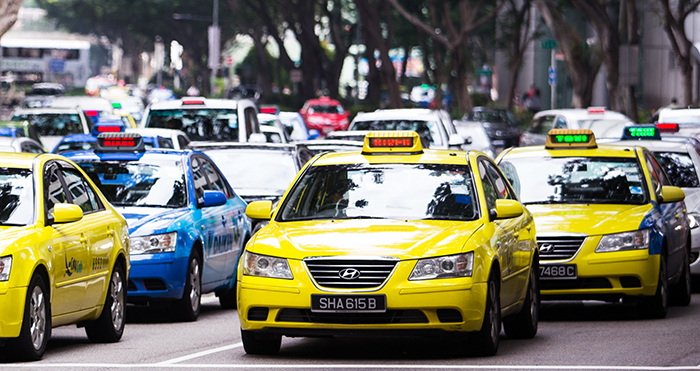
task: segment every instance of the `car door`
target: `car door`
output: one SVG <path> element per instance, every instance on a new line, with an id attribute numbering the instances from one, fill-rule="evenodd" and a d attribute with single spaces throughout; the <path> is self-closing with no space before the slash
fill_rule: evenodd
<path id="1" fill-rule="evenodd" d="M 48 248 L 52 253 L 53 258 L 52 271 L 54 287 L 54 293 L 52 297 L 52 316 L 58 316 L 81 310 L 87 291 L 89 255 L 86 236 L 84 230 L 90 227 L 81 220 L 65 223 L 53 223 L 53 211 L 56 204 L 61 203 L 68 203 L 73 200 L 69 193 L 64 179 L 61 173 L 60 167 L 56 161 L 47 162 L 44 173 L 44 203 L 47 228 L 51 229 L 52 241 Z"/>
<path id="2" fill-rule="evenodd" d="M 86 227 L 80 232 L 86 240 L 84 244 L 87 248 L 87 260 L 84 261 L 83 268 L 87 273 L 86 294 L 81 309 L 89 309 L 101 304 L 105 296 L 106 283 L 108 279 L 110 263 L 109 256 L 115 245 L 114 238 L 114 232 L 117 228 L 118 221 L 111 212 L 107 211 L 98 198 L 95 191 L 89 184 L 81 172 L 68 163 L 60 162 L 62 175 L 65 181 L 71 201 L 70 202 L 80 207 L 83 212 L 83 218 L 80 222 Z"/>
<path id="3" fill-rule="evenodd" d="M 528 238 L 525 231 L 527 215 L 524 213 L 518 217 L 494 220 L 497 230 L 500 230 L 500 240 L 496 242 L 501 256 L 501 275 L 502 279 L 501 294 L 502 306 L 507 306 L 519 300 L 527 281 L 529 272 L 527 268 L 530 260 L 530 249 L 527 243 Z M 495 192 L 497 199 L 508 199 L 517 200 L 504 177 L 495 164 L 482 155 L 479 159 L 480 172 L 484 172 Z M 482 182 L 486 183 L 482 174 Z M 520 242 L 525 240 L 525 244 Z"/>
<path id="4" fill-rule="evenodd" d="M 239 220 L 228 200 L 225 205 L 198 208 L 195 219 L 198 225 L 196 227 L 202 231 L 204 240 L 203 252 L 204 256 L 204 262 L 202 274 L 203 285 L 217 285 L 233 276 L 233 271 L 227 271 L 227 261 L 230 256 L 238 252 L 238 241 L 240 236 L 236 234 L 236 227 Z M 230 192 L 224 185 L 221 174 L 216 171 L 212 163 L 202 156 L 196 155 L 192 157 L 192 171 L 198 205 L 205 190 L 216 190 L 224 192 L 230 198 Z"/>
<path id="5" fill-rule="evenodd" d="M 682 222 L 681 218 L 685 218 L 685 202 L 665 203 L 657 203 L 655 206 L 659 211 L 665 227 L 664 233 L 667 240 L 668 257 L 667 262 L 667 271 L 670 278 L 675 276 L 681 272 L 683 260 L 683 250 L 686 245 L 688 230 L 684 227 L 685 223 Z M 661 187 L 672 185 L 665 172 L 656 159 L 651 153 L 645 150 L 644 153 L 644 159 L 651 178 L 652 190 L 656 195 L 656 200 L 661 200 Z"/>

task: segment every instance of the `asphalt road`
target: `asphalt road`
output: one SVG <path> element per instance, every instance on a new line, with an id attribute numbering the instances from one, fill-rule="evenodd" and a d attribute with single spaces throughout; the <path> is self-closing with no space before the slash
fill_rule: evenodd
<path id="1" fill-rule="evenodd" d="M 130 307 L 127 313 L 128 321 L 122 341 L 114 344 L 91 344 L 82 329 L 71 326 L 55 328 L 43 360 L 38 362 L 19 364 L 8 363 L 0 352 L 0 370 L 48 369 L 53 370 L 181 369 L 194 370 L 217 369 L 292 370 L 381 370 L 409 369 L 414 370 L 522 369 L 545 370 L 609 370 L 613 369 L 700 370 L 700 294 L 695 293 L 689 307 L 671 307 L 667 318 L 660 320 L 642 320 L 637 315 L 633 305 L 596 302 L 544 302 L 538 335 L 533 340 L 508 340 L 503 333 L 498 355 L 486 359 L 464 356 L 456 344 L 434 339 L 404 337 L 388 338 L 283 338 L 281 351 L 276 356 L 248 356 L 242 348 L 236 311 L 220 309 L 216 298 L 210 295 L 204 297 L 201 315 L 197 322 L 185 323 L 172 322 L 166 310 Z"/>

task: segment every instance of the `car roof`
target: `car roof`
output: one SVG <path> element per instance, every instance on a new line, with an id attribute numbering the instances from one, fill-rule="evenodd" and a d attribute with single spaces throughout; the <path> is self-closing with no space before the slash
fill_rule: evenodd
<path id="1" fill-rule="evenodd" d="M 425 164 L 443 164 L 464 165 L 468 164 L 467 156 L 467 152 L 463 151 L 435 149 L 428 149 L 424 148 L 422 154 L 412 155 L 393 155 L 383 154 L 379 155 L 363 154 L 361 148 L 356 151 L 338 152 L 326 152 L 310 165 L 314 166 L 341 165 L 350 164 L 373 164 L 378 163 L 385 164 L 389 163 L 394 164 L 414 164 L 418 163 Z"/>
<path id="2" fill-rule="evenodd" d="M 186 109 L 218 108 L 231 108 L 236 109 L 240 102 L 244 101 L 244 99 L 237 100 L 235 99 L 214 99 L 199 97 L 188 97 L 184 98 L 172 100 L 154 102 L 149 105 L 149 110 Z M 195 104 L 187 105 L 183 104 L 183 100 L 189 100 L 196 100 L 201 99 L 204 104 Z M 247 99 L 252 104 L 253 102 Z"/>
<path id="3" fill-rule="evenodd" d="M 561 115 L 566 117 L 570 119 L 580 120 L 581 119 L 593 119 L 597 118 L 602 119 L 620 119 L 628 121 L 633 122 L 630 118 L 621 113 L 613 111 L 606 110 L 602 113 L 589 113 L 588 109 L 556 109 L 552 110 L 546 110 L 538 112 L 534 115 L 533 120 L 546 115 Z"/>
<path id="4" fill-rule="evenodd" d="M 623 140 L 608 142 L 606 140 L 605 144 L 616 145 L 622 145 L 626 146 L 635 145 L 642 146 L 654 152 L 659 151 L 667 152 L 688 153 L 693 146 L 689 137 L 688 140 L 684 141 L 661 139 L 663 140 Z M 683 137 L 675 137 L 679 139 Z"/>
<path id="5" fill-rule="evenodd" d="M 88 109 L 98 109 L 112 112 L 113 108 L 111 102 L 105 98 L 90 96 L 61 96 L 53 99 L 50 104 L 51 107 L 80 107 L 85 110 Z"/>
<path id="6" fill-rule="evenodd" d="M 295 144 L 283 143 L 269 143 L 221 142 L 193 142 L 190 148 L 197 150 L 202 151 L 226 149 L 230 149 L 234 150 L 239 149 L 258 150 L 262 150 L 293 151 L 297 148 Z"/>
<path id="7" fill-rule="evenodd" d="M 408 108 L 406 109 L 382 109 L 371 112 L 358 113 L 353 121 L 354 122 L 360 121 L 381 120 L 439 120 L 439 116 L 437 112 L 433 110 L 420 108 Z"/>
<path id="8" fill-rule="evenodd" d="M 341 104 L 338 100 L 326 97 L 323 97 L 319 98 L 309 99 L 306 103 L 306 104 L 311 105 L 339 105 L 343 106 Z"/>
<path id="9" fill-rule="evenodd" d="M 505 150 L 503 155 L 504 157 L 515 158 L 526 158 L 565 157 L 609 157 L 632 158 L 636 158 L 637 155 L 635 149 L 640 146 L 633 143 L 626 145 L 597 144 L 597 148 L 586 149 L 584 148 L 561 149 L 563 148 L 553 149 L 546 149 L 544 145 L 537 146 L 517 147 Z"/>
<path id="10" fill-rule="evenodd" d="M 76 107 L 44 107 L 40 108 L 18 108 L 13 111 L 13 115 L 20 114 L 31 114 L 35 115 L 50 114 L 63 114 L 61 113 L 72 114 L 78 113 L 82 112 Z"/>
<path id="11" fill-rule="evenodd" d="M 130 128 L 126 127 L 126 132 L 134 132 L 146 135 L 147 136 L 159 136 L 163 137 L 170 138 L 180 135 L 187 137 L 186 133 L 180 130 L 175 129 L 161 128 Z"/>
<path id="12" fill-rule="evenodd" d="M 0 167 L 19 168 L 31 169 L 33 166 L 33 162 L 36 157 L 40 155 L 37 154 L 29 153 L 15 152 L 17 153 L 4 153 L 0 158 Z"/>

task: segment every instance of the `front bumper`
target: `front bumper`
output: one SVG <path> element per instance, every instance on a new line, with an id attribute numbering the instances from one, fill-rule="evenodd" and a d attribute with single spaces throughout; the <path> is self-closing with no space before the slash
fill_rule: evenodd
<path id="1" fill-rule="evenodd" d="M 624 297 L 630 297 L 653 296 L 656 292 L 659 274 L 660 260 L 660 255 L 650 255 L 647 249 L 642 250 L 596 253 L 595 250 L 602 236 L 591 236 L 586 238 L 576 254 L 571 259 L 554 261 L 540 259 L 540 266 L 545 267 L 552 264 L 576 264 L 577 270 L 577 279 L 540 279 L 541 299 L 546 300 L 573 299 L 614 300 Z"/>
<path id="2" fill-rule="evenodd" d="M 338 335 L 394 333 L 421 335 L 431 333 L 451 333 L 477 331 L 482 325 L 486 299 L 486 283 L 474 283 L 472 278 L 444 279 L 420 281 L 407 281 L 415 262 L 400 262 L 383 287 L 374 291 L 332 290 L 320 289 L 314 283 L 302 262 L 289 260 L 289 264 L 295 278 L 290 280 L 238 275 L 238 311 L 241 329 L 252 331 L 262 331 L 290 336 L 327 336 Z M 311 294 L 341 295 L 346 294 L 385 294 L 387 309 L 385 313 L 319 313 L 310 311 Z"/>
<path id="3" fill-rule="evenodd" d="M 127 295 L 127 301 L 131 303 L 141 303 L 153 300 L 175 300 L 181 298 L 183 293 L 187 270 L 188 257 L 175 258 L 173 253 L 158 253 L 154 254 L 132 254 L 130 257 L 131 266 L 129 275 L 129 279 Z"/>
<path id="4" fill-rule="evenodd" d="M 0 338 L 14 338 L 19 336 L 22 324 L 27 292 L 27 287 L 1 287 L 8 282 L 4 282 L 0 284 Z"/>

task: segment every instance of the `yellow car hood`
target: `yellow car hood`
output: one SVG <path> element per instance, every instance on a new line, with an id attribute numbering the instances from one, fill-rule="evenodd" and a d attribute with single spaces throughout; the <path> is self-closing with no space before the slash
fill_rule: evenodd
<path id="1" fill-rule="evenodd" d="M 559 204 L 541 205 L 531 204 L 526 206 L 533 215 L 536 227 L 537 234 L 562 233 L 581 233 L 589 235 L 600 235 L 634 230 L 638 229 L 644 218 L 652 209 L 652 204 L 638 205 L 584 204 Z"/>
<path id="2" fill-rule="evenodd" d="M 0 256 L 3 256 L 7 253 L 12 253 L 8 247 L 16 242 L 20 239 L 31 235 L 37 231 L 32 227 L 3 226 L 0 226 Z"/>
<path id="3" fill-rule="evenodd" d="M 324 220 L 280 223 L 272 222 L 265 228 L 256 233 L 253 245 L 247 245 L 251 252 L 267 255 L 295 259 L 318 256 L 359 255 L 397 257 L 403 260 L 460 253 L 470 236 L 482 225 L 481 221 L 462 222 L 450 221 L 419 221 L 409 220 L 373 219 L 371 220 Z"/>

